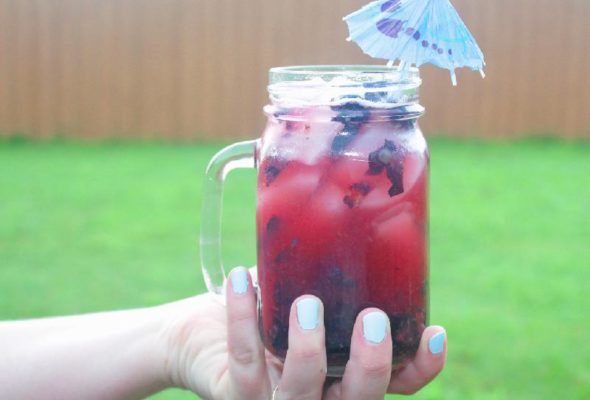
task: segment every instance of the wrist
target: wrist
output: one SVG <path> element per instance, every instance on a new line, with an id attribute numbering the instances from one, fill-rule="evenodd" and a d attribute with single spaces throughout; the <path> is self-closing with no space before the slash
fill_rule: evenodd
<path id="1" fill-rule="evenodd" d="M 225 324 L 225 309 L 219 297 L 210 293 L 206 293 L 157 307 L 158 311 L 162 318 L 161 328 L 158 340 L 162 355 L 162 377 L 167 386 L 185 389 L 189 389 L 198 394 L 203 392 L 209 383 L 198 380 L 206 375 L 199 370 L 208 366 L 198 364 L 200 360 L 207 360 L 207 352 L 211 350 L 212 343 L 218 342 L 220 334 L 225 335 L 224 330 L 219 328 Z"/>

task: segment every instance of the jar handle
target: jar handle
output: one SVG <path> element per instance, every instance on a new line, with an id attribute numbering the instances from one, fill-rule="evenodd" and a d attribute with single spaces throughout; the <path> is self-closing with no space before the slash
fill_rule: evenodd
<path id="1" fill-rule="evenodd" d="M 221 254 L 221 231 L 223 188 L 225 179 L 230 171 L 240 168 L 256 168 L 257 151 L 260 139 L 235 143 L 224 148 L 214 155 L 207 166 L 203 188 L 203 202 L 200 237 L 200 256 L 203 275 L 208 290 L 213 293 L 222 294 L 226 277 Z"/>

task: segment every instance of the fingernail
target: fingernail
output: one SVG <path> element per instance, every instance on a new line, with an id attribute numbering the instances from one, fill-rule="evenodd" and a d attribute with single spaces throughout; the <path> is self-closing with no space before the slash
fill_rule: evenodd
<path id="1" fill-rule="evenodd" d="M 446 335 L 445 332 L 439 332 L 431 337 L 429 340 L 429 349 L 432 354 L 440 354 L 444 349 L 444 343 Z"/>
<path id="2" fill-rule="evenodd" d="M 249 284 L 248 279 L 248 275 L 246 269 L 241 267 L 233 270 L 230 275 L 232 285 L 232 289 L 235 294 L 242 294 L 246 293 Z"/>
<path id="3" fill-rule="evenodd" d="M 318 325 L 319 321 L 319 308 L 320 304 L 317 298 L 310 297 L 299 300 L 296 305 L 297 311 L 297 316 L 298 322 L 301 328 L 305 330 L 311 330 L 315 329 Z"/>
<path id="4" fill-rule="evenodd" d="M 363 335 L 367 341 L 377 344 L 381 343 L 385 339 L 387 328 L 388 321 L 387 317 L 384 313 L 375 311 L 368 313 L 363 316 Z"/>

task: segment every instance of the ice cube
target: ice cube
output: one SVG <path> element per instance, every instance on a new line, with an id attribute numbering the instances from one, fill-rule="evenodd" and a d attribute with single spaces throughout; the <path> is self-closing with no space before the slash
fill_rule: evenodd
<path id="1" fill-rule="evenodd" d="M 321 176 L 322 170 L 319 168 L 311 167 L 292 161 L 291 161 L 275 179 L 270 186 L 263 185 L 259 185 L 257 200 L 257 208 L 271 211 L 276 209 L 281 211 L 280 214 L 296 212 L 293 208 L 300 208 L 306 204 L 318 186 Z M 276 211 L 275 214 L 280 215 Z"/>

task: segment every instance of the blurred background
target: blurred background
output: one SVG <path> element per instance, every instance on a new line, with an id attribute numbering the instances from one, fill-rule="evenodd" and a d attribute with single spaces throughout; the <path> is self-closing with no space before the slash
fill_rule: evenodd
<path id="1" fill-rule="evenodd" d="M 248 0 L 0 0 L 0 319 L 24 318 L 153 305 L 204 292 L 197 248 L 202 174 L 209 158 L 224 145 L 238 139 L 259 137 L 265 122 L 261 109 L 265 103 L 268 68 L 281 65 L 382 63 L 366 57 L 356 45 L 346 42 L 347 30 L 341 18 L 367 2 L 356 0 Z M 453 0 L 486 56 L 486 79 L 470 71 L 458 72 L 459 87 L 451 87 L 448 71 L 423 66 L 422 103 L 428 111 L 421 121 L 431 148 L 431 321 L 448 327 L 450 352 L 448 367 L 438 380 L 414 397 L 421 399 L 590 399 L 590 295 L 590 48 L 590 3 L 586 0 L 497 0 L 493 1 Z M 246 171 L 232 174 L 225 196 L 224 257 L 227 266 L 255 264 L 254 215 L 254 172 Z M 173 390 L 157 395 L 154 399 L 186 399 L 194 396 Z"/>

